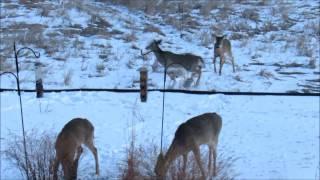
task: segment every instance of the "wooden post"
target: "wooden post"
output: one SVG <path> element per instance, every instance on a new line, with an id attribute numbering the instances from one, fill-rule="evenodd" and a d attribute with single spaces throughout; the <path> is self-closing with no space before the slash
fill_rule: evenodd
<path id="1" fill-rule="evenodd" d="M 140 96 L 141 102 L 146 102 L 147 100 L 147 86 L 148 82 L 147 84 L 148 78 L 148 72 L 147 68 L 144 68 L 144 67 L 140 69 Z"/>
<path id="2" fill-rule="evenodd" d="M 39 98 L 43 97 L 43 86 L 42 77 L 41 68 L 41 64 L 40 62 L 36 62 L 35 65 L 35 72 L 36 88 L 36 97 Z"/>

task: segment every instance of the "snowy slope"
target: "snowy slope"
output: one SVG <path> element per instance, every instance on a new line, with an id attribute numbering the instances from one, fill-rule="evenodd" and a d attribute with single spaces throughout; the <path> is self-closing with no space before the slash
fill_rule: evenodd
<path id="1" fill-rule="evenodd" d="M 221 14 L 221 9 L 213 10 L 208 18 L 202 15 L 199 10 L 192 11 L 187 20 L 199 24 L 179 29 L 167 23 L 169 18 L 163 14 L 148 15 L 142 12 L 107 3 L 84 1 L 67 1 L 59 3 L 58 1 L 32 4 L 26 2 L 22 3 L 18 1 L 5 1 L 1 3 L 2 11 L 1 18 L 3 43 L 0 47 L 4 50 L 1 59 L 2 71 L 14 71 L 14 62 L 12 48 L 13 39 L 17 41 L 18 47 L 29 46 L 42 53 L 40 60 L 42 64 L 44 88 L 137 88 L 138 70 L 143 66 L 148 67 L 151 87 L 158 88 L 162 86 L 163 69 L 160 67 L 154 72 L 151 67 L 155 59 L 154 55 L 150 54 L 143 60 L 140 53 L 153 39 L 163 39 L 161 48 L 178 53 L 191 53 L 201 56 L 206 63 L 200 85 L 192 88 L 204 90 L 239 91 L 257 91 L 280 92 L 292 91 L 307 92 L 319 92 L 319 27 L 319 4 L 315 1 L 291 1 L 283 4 L 279 3 L 279 7 L 273 7 L 273 3 L 260 6 L 248 3 L 239 4 L 232 6 L 232 13 L 227 18 L 216 20 Z M 213 54 L 213 39 L 210 34 L 226 34 L 231 40 L 233 53 L 236 63 L 236 73 L 232 74 L 230 62 L 224 66 L 223 75 L 219 76 L 213 72 L 212 58 Z M 20 57 L 22 88 L 34 89 L 34 57 Z M 1 88 L 16 88 L 13 80 L 4 76 L 1 80 Z M 259 20 L 249 15 L 256 12 Z M 177 85 L 170 88 L 182 88 Z M 32 29 L 26 33 L 24 29 Z M 181 14 L 172 14 L 173 17 Z"/>

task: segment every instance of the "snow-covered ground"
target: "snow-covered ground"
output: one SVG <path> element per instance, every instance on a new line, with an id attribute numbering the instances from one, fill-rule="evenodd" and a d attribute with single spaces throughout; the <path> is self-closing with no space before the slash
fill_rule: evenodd
<path id="1" fill-rule="evenodd" d="M 234 165 L 234 171 L 239 174 L 238 179 L 319 179 L 319 97 L 294 97 L 250 96 L 198 95 L 174 94 L 167 93 L 166 98 L 164 132 L 164 142 L 165 146 L 169 145 L 176 129 L 179 124 L 194 116 L 207 112 L 217 112 L 223 117 L 223 125 L 218 150 L 229 153 L 238 158 Z M 55 93 L 47 94 L 41 99 L 36 99 L 33 93 L 22 93 L 26 132 L 34 129 L 47 132 L 58 133 L 66 122 L 75 117 L 84 117 L 89 119 L 95 127 L 95 142 L 99 152 L 101 168 L 101 177 L 118 177 L 119 164 L 125 155 L 125 150 L 128 146 L 131 129 L 135 128 L 137 144 L 147 145 L 150 141 L 160 144 L 161 110 L 162 94 L 157 92 L 150 93 L 147 103 L 140 103 L 139 94 L 96 93 L 78 92 L 80 93 Z M 8 92 L 1 94 L 1 126 L 2 148 L 6 148 L 6 142 L 10 137 L 6 135 L 11 131 L 17 134 L 21 134 L 18 98 L 16 93 Z M 94 162 L 92 154 L 87 151 L 80 162 L 79 176 L 89 178 L 94 172 Z M 13 179 L 21 177 L 17 169 L 13 168 L 6 159 L 2 159 L 1 178 L 6 179 Z"/>
<path id="2" fill-rule="evenodd" d="M 196 89 L 226 91 L 253 91 L 284 92 L 288 91 L 309 92 L 320 92 L 319 76 L 320 72 L 319 59 L 319 1 L 296 1 L 280 2 L 274 1 L 259 6 L 254 3 L 235 3 L 231 8 L 228 18 L 219 18 L 224 8 L 219 7 L 211 12 L 210 17 L 204 17 L 199 10 L 192 11 L 185 20 L 186 24 L 197 21 L 198 25 L 178 29 L 173 25 L 166 23 L 169 18 L 160 13 L 153 15 L 104 2 L 79 1 L 64 1 L 60 4 L 56 1 L 49 1 L 45 3 L 33 3 L 14 1 L 7 1 L 1 2 L 2 13 L 1 20 L 3 42 L 1 46 L 3 53 L 1 57 L 1 71 L 14 71 L 14 61 L 12 49 L 13 40 L 17 41 L 18 48 L 28 46 L 41 53 L 40 61 L 42 65 L 44 88 L 138 88 L 139 68 L 146 66 L 149 70 L 149 78 L 150 88 L 157 88 L 162 87 L 162 67 L 153 72 L 151 67 L 155 59 L 152 53 L 142 59 L 140 52 L 154 39 L 163 39 L 162 48 L 177 53 L 192 53 L 202 57 L 206 64 L 200 84 Z M 212 34 L 225 33 L 231 41 L 233 54 L 236 66 L 236 73 L 232 73 L 231 63 L 224 64 L 223 75 L 219 76 L 213 72 L 213 41 Z M 21 87 L 33 89 L 35 80 L 34 65 L 35 60 L 29 53 L 28 57 L 20 57 L 21 79 Z M 1 88 L 16 88 L 15 80 L 2 76 Z M 170 15 L 180 17 L 180 13 Z M 174 88 L 179 88 L 177 84 Z"/>

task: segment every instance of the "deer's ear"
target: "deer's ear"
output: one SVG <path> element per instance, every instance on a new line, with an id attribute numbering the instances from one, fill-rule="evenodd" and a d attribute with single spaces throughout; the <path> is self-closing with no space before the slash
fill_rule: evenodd
<path id="1" fill-rule="evenodd" d="M 155 40 L 156 44 L 161 44 L 162 40 Z"/>

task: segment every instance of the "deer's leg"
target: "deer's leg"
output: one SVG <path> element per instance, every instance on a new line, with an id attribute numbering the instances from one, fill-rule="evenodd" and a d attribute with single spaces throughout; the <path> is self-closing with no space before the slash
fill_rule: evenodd
<path id="1" fill-rule="evenodd" d="M 222 72 L 222 68 L 224 64 L 225 58 L 222 54 L 220 57 L 220 65 L 219 74 L 220 76 Z"/>
<path id="2" fill-rule="evenodd" d="M 208 168 L 208 172 L 209 178 L 211 176 L 211 172 L 212 162 L 212 158 L 213 150 L 212 146 L 209 146 L 209 157 Z"/>
<path id="3" fill-rule="evenodd" d="M 215 54 L 213 59 L 214 69 L 215 74 L 216 72 L 216 60 L 217 56 Z"/>
<path id="4" fill-rule="evenodd" d="M 184 154 L 183 155 L 183 175 L 185 178 L 186 168 L 186 167 L 188 159 L 188 154 L 186 153 Z"/>
<path id="5" fill-rule="evenodd" d="M 77 150 L 77 154 L 76 157 L 74 161 L 74 166 L 77 170 L 78 166 L 78 162 L 83 151 L 83 149 L 80 145 Z"/>
<path id="6" fill-rule="evenodd" d="M 62 162 L 62 166 L 64 174 L 64 179 L 67 180 L 73 180 L 74 178 L 73 179 L 74 174 L 73 171 L 74 173 L 73 166 L 73 156 L 67 156 L 69 157 L 64 157 L 61 162 Z"/>
<path id="7" fill-rule="evenodd" d="M 200 169 L 203 179 L 207 178 L 206 177 L 204 169 L 202 165 L 201 159 L 200 150 L 198 146 L 194 146 L 193 148 L 193 152 L 197 163 Z"/>
<path id="8" fill-rule="evenodd" d="M 93 154 L 95 159 L 96 170 L 96 174 L 98 175 L 100 174 L 99 171 L 99 167 L 98 156 L 96 147 L 94 146 L 92 141 L 89 141 L 86 145 L 90 150 Z"/>
<path id="9" fill-rule="evenodd" d="M 198 67 L 197 70 L 198 78 L 195 85 L 198 86 L 200 81 L 201 75 L 201 67 Z"/>
<path id="10" fill-rule="evenodd" d="M 50 173 L 53 174 L 53 180 L 57 180 L 58 176 L 57 178 L 57 173 L 60 162 L 57 157 L 53 160 L 53 161 L 50 168 Z"/>
<path id="11" fill-rule="evenodd" d="M 72 166 L 72 179 L 77 179 L 77 173 L 79 160 L 81 155 L 83 151 L 83 149 L 80 145 L 77 150 L 77 153 Z"/>
<path id="12" fill-rule="evenodd" d="M 235 69 L 234 58 L 230 52 L 231 56 L 230 54 L 232 63 L 233 69 L 233 73 L 235 73 Z"/>
<path id="13" fill-rule="evenodd" d="M 216 148 L 213 148 L 213 155 L 214 165 L 213 172 L 213 176 L 216 176 L 217 175 L 216 168 L 216 156 L 217 158 L 216 152 Z"/>

